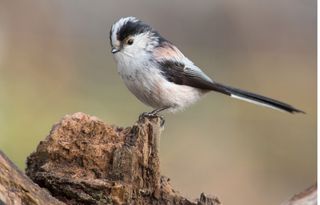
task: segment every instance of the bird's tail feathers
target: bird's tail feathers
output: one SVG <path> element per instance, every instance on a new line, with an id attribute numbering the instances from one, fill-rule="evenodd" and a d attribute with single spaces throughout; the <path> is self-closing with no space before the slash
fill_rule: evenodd
<path id="1" fill-rule="evenodd" d="M 283 102 L 266 97 L 246 91 L 228 86 L 218 83 L 214 83 L 212 87 L 212 90 L 219 92 L 234 98 L 252 103 L 263 106 L 282 111 L 285 111 L 291 113 L 305 113 L 305 112 L 295 108 L 292 106 Z"/>

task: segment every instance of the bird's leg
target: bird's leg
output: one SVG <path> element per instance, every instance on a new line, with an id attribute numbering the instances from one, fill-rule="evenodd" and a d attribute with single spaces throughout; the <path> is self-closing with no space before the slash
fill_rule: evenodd
<path id="1" fill-rule="evenodd" d="M 152 111 L 148 113 L 147 114 L 147 115 L 152 116 L 157 116 L 158 113 L 169 108 L 170 107 L 161 107 L 163 108 L 159 108 Z"/>
<path id="2" fill-rule="evenodd" d="M 158 116 L 157 114 L 162 111 L 167 109 L 170 107 L 166 106 L 168 107 L 164 107 L 156 109 L 150 112 L 146 112 L 142 113 L 139 117 L 139 121 L 140 120 L 145 117 L 152 117 L 150 118 L 160 117 L 161 119 L 161 126 L 163 125 L 165 121 L 163 117 L 162 116 Z"/>

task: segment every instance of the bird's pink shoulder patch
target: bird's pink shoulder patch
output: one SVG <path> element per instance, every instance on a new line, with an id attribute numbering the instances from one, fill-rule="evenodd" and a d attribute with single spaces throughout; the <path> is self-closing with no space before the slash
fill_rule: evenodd
<path id="1" fill-rule="evenodd" d="M 153 52 L 154 57 L 158 60 L 165 60 L 163 59 L 172 60 L 178 60 L 178 61 L 184 58 L 184 56 L 178 48 L 171 44 L 167 42 L 165 42 L 160 46 L 155 48 Z"/>

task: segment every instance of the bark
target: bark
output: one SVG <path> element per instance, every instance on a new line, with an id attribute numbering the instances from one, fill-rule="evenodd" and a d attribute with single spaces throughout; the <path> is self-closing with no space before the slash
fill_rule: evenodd
<path id="1" fill-rule="evenodd" d="M 163 126 L 162 118 L 141 118 L 133 127 L 123 128 L 109 125 L 98 119 L 82 113 L 76 113 L 65 117 L 53 127 L 46 139 L 40 142 L 35 152 L 28 157 L 27 162 L 26 174 L 31 178 L 33 182 L 24 174 L 0 151 L 0 205 L 89 205 L 117 204 L 140 205 L 216 205 L 221 204 L 218 198 L 201 194 L 199 199 L 191 200 L 184 197 L 171 186 L 169 178 L 160 175 L 159 150 L 159 140 Z M 315 185 L 294 196 L 282 205 L 317 205 L 317 186 Z"/>
<path id="2" fill-rule="evenodd" d="M 89 204 L 139 204 L 158 205 L 167 204 L 190 205 L 215 205 L 220 204 L 219 200 L 215 197 L 209 197 L 202 193 L 199 200 L 191 200 L 184 197 L 172 188 L 169 178 L 160 175 L 159 149 L 159 140 L 161 132 L 163 129 L 163 122 L 161 118 L 141 118 L 133 127 L 123 128 L 109 125 L 94 117 L 81 113 L 75 114 L 66 116 L 58 123 L 54 125 L 48 137 L 38 145 L 37 150 L 28 157 L 27 162 L 26 174 L 37 184 L 48 189 L 53 196 L 68 204 L 80 205 Z"/>
<path id="3" fill-rule="evenodd" d="M 53 197 L 44 189 L 40 188 L 39 186 L 34 183 L 15 166 L 0 150 L 0 205 L 42 205 L 46 204 L 57 205 L 65 205 Z"/>

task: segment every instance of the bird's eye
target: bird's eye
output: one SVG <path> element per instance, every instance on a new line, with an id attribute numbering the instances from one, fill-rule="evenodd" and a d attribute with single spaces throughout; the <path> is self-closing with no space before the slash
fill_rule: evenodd
<path id="1" fill-rule="evenodd" d="M 127 43 L 128 45 L 132 45 L 134 41 L 133 39 L 128 39 Z"/>

